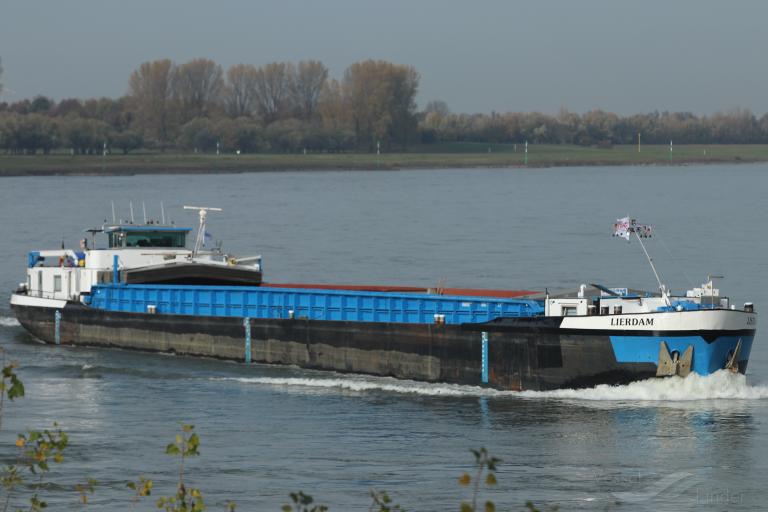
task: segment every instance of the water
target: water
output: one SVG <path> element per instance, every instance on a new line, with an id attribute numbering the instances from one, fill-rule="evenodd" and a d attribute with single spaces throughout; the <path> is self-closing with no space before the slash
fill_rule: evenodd
<path id="1" fill-rule="evenodd" d="M 747 510 L 766 507 L 765 475 L 768 468 L 768 350 L 759 331 L 746 378 L 727 374 L 573 391 L 506 393 L 475 388 L 316 372 L 286 367 L 241 364 L 109 350 L 38 345 L 19 327 L 3 299 L 0 305 L 0 342 L 20 367 L 28 396 L 5 406 L 0 455 L 10 461 L 15 432 L 59 423 L 72 437 L 66 460 L 49 475 L 56 484 L 41 491 L 55 510 L 77 510 L 73 485 L 91 476 L 100 481 L 90 507 L 101 511 L 129 505 L 131 494 L 124 483 L 143 474 L 155 481 L 154 497 L 173 492 L 175 462 L 163 452 L 182 422 L 194 423 L 202 439 L 201 456 L 188 464 L 188 481 L 202 488 L 211 509 L 222 510 L 226 499 L 237 501 L 239 510 L 279 510 L 290 492 L 302 490 L 335 510 L 367 510 L 369 488 L 385 489 L 410 511 L 456 510 L 469 493 L 456 480 L 473 462 L 469 449 L 484 446 L 504 461 L 498 472 L 499 487 L 484 494 L 503 509 L 520 509 L 527 500 L 565 510 Z M 224 213 L 211 215 L 208 229 L 234 253 L 263 253 L 268 280 L 435 286 L 444 277 L 447 286 L 552 289 L 588 282 L 653 289 L 655 280 L 638 245 L 609 237 L 613 219 L 629 214 L 658 228 L 648 246 L 666 282 L 676 291 L 702 283 L 708 274 L 727 276 L 719 285 L 737 304 L 754 300 L 759 313 L 768 303 L 764 191 L 768 189 L 768 165 L 733 166 L 371 172 L 294 172 L 207 176 L 7 178 L 0 180 L 0 290 L 5 298 L 23 277 L 26 250 L 76 245 L 84 230 L 111 216 L 110 199 L 115 201 L 120 217 L 128 217 L 130 199 L 138 220 L 143 200 L 154 217 L 159 215 L 159 200 L 178 223 L 194 225 L 196 214 L 179 209 L 184 204 L 224 207 Z M 153 497 L 135 509 L 154 510 Z"/>

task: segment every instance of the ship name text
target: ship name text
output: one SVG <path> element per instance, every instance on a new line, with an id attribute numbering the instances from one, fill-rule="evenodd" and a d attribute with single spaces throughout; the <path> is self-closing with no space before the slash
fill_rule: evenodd
<path id="1" fill-rule="evenodd" d="M 654 318 L 620 318 L 611 318 L 610 326 L 654 326 Z"/>

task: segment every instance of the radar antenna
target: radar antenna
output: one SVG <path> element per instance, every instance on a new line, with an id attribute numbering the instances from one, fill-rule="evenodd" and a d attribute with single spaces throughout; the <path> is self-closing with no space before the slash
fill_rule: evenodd
<path id="1" fill-rule="evenodd" d="M 193 259 L 198 253 L 204 244 L 206 229 L 205 230 L 207 213 L 208 211 L 219 212 L 223 211 L 221 208 L 209 207 L 185 206 L 182 208 L 189 210 L 197 210 L 199 215 L 199 226 L 195 243 L 192 255 Z"/>

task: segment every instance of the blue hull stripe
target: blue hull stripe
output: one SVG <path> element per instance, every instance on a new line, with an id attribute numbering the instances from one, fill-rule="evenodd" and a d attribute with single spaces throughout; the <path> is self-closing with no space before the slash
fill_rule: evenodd
<path id="1" fill-rule="evenodd" d="M 721 336 L 709 343 L 699 336 L 682 336 L 678 337 L 670 336 L 661 337 L 647 336 L 610 336 L 615 356 L 619 363 L 658 363 L 660 344 L 663 340 L 667 345 L 670 351 L 677 351 L 682 355 L 687 347 L 694 346 L 692 370 L 701 375 L 708 375 L 724 367 L 727 358 L 737 346 L 738 340 L 742 339 L 742 345 L 738 361 L 745 361 L 749 359 L 754 336 Z"/>

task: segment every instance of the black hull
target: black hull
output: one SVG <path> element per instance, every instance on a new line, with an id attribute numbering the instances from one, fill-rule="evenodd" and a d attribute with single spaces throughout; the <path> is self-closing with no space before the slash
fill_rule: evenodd
<path id="1" fill-rule="evenodd" d="M 229 266 L 194 263 L 175 263 L 167 265 L 132 269 L 125 272 L 125 280 L 127 284 L 171 284 L 202 285 L 245 286 L 260 286 L 262 279 L 261 271 L 235 266 Z"/>
<path id="2" fill-rule="evenodd" d="M 313 321 L 302 319 L 250 319 L 250 349 L 252 362 L 296 365 L 304 368 L 359 373 L 425 381 L 482 386 L 482 325 L 455 325 Z M 505 390 L 544 390 L 593 386 L 599 384 L 620 384 L 655 376 L 656 365 L 651 363 L 617 363 L 609 336 L 601 334 L 575 335 L 557 330 L 559 319 L 540 317 L 506 322 L 503 329 L 488 329 L 488 386 Z M 78 303 L 70 303 L 60 311 L 59 342 L 63 344 L 155 351 L 244 361 L 247 352 L 246 331 L 243 318 L 111 312 L 90 308 Z M 55 343 L 55 310 L 51 308 L 11 305 L 18 319 L 29 332 L 46 343 Z"/>

